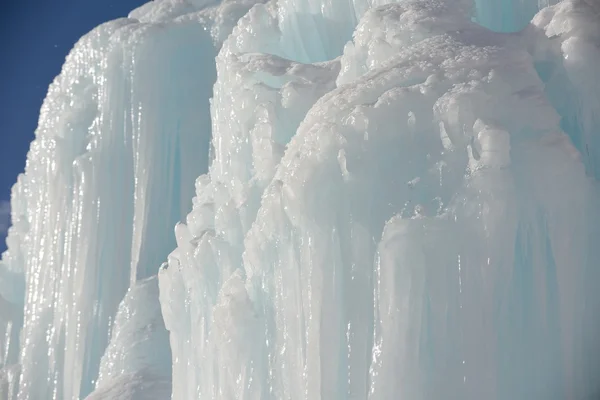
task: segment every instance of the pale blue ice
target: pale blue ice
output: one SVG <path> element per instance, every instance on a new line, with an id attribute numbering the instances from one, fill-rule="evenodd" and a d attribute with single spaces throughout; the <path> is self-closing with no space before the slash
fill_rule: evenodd
<path id="1" fill-rule="evenodd" d="M 154 0 L 118 20 L 97 27 L 78 42 L 48 92 L 25 168 L 12 190 L 12 223 L 0 264 L 0 400 L 457 400 L 587 400 L 599 397 L 600 260 L 600 4 L 595 0 L 354 0 L 343 2 L 319 0 Z"/>

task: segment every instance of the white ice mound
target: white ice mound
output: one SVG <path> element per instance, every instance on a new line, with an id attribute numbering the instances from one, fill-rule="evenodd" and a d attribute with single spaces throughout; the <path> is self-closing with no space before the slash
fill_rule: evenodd
<path id="1" fill-rule="evenodd" d="M 595 388 L 583 365 L 590 361 L 593 342 L 580 328 L 597 314 L 580 306 L 596 296 L 588 281 L 596 276 L 597 186 L 586 176 L 580 155 L 560 126 L 561 117 L 547 99 L 534 60 L 521 37 L 497 35 L 469 21 L 465 14 L 442 1 L 409 1 L 367 11 L 342 55 L 340 76 L 311 73 L 323 82 L 335 78 L 339 87 L 320 97 L 311 78 L 305 82 L 316 102 L 304 117 L 302 107 L 288 115 L 282 95 L 293 61 L 277 47 L 279 35 L 261 36 L 275 25 L 272 3 L 255 7 L 242 20 L 218 56 L 215 98 L 212 106 L 214 158 L 208 175 L 199 178 L 193 212 L 175 229 L 179 244 L 160 273 L 161 303 L 173 350 L 173 398 L 254 399 L 514 399 L 581 398 Z M 280 162 L 274 150 L 290 141 Z M 303 65 L 301 71 L 317 71 L 323 64 Z M 273 56 L 251 54 L 266 47 Z"/>
<path id="2" fill-rule="evenodd" d="M 130 288 L 120 305 L 114 323 L 110 342 L 102 359 L 96 389 L 87 399 L 133 400 L 138 399 L 170 399 L 171 389 L 171 355 L 168 334 L 165 328 L 160 308 L 157 276 L 140 281 Z"/>
<path id="3" fill-rule="evenodd" d="M 150 373 L 140 372 L 136 373 L 121 375 L 111 380 L 105 385 L 95 391 L 85 398 L 85 400 L 158 400 L 169 399 L 171 394 L 170 387 L 170 380 L 163 377 L 157 377 Z"/>
<path id="4" fill-rule="evenodd" d="M 123 374 L 130 374 L 142 370 L 147 370 L 158 376 L 171 377 L 170 361 L 171 355 L 168 344 L 168 334 L 165 328 L 160 309 L 157 275 L 138 282 L 130 288 L 120 305 L 114 323 L 110 343 L 102 359 L 97 387 L 101 387 L 104 382 Z"/>

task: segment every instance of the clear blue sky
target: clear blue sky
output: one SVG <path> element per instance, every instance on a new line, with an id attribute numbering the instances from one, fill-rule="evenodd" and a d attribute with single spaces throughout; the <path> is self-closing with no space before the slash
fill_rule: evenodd
<path id="1" fill-rule="evenodd" d="M 18 175 L 24 168 L 26 155 L 36 127 L 40 108 L 47 91 L 48 86 L 59 72 L 67 54 L 77 40 L 96 26 L 106 21 L 127 15 L 129 11 L 145 3 L 145 0 L 51 0 L 9 0 L 0 13 L 0 116 L 0 251 L 4 251 L 4 231 L 6 227 L 6 202 L 10 197 L 10 190 Z"/>

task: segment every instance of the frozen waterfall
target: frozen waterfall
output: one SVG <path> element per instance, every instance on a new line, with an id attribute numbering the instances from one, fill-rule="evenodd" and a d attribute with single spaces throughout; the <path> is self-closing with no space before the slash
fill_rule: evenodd
<path id="1" fill-rule="evenodd" d="M 590 400 L 600 396 L 600 355 L 597 340 L 600 330 L 600 209 L 600 3 L 596 0 L 355 0 L 344 2 L 313 0 L 154 0 L 121 19 L 100 26 L 79 40 L 47 94 L 25 168 L 12 190 L 12 223 L 0 264 L 0 398 L 8 400 L 206 400 Z"/>

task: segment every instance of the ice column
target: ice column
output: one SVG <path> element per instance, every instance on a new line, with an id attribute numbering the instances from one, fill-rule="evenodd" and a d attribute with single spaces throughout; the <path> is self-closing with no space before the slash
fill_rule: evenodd
<path id="1" fill-rule="evenodd" d="M 210 133 L 209 99 L 215 77 L 214 67 L 215 45 L 197 5 L 182 8 L 166 2 L 154 2 L 151 6 L 135 11 L 130 19 L 122 19 L 102 25 L 80 40 L 67 59 L 62 72 L 51 86 L 41 112 L 39 127 L 29 153 L 25 173 L 20 178 L 13 201 L 17 221 L 8 238 L 10 249 L 3 261 L 9 271 L 24 279 L 24 317 L 20 359 L 21 373 L 19 399 L 78 399 L 92 391 L 98 376 L 100 360 L 108 343 L 117 307 L 131 283 L 154 274 L 175 244 L 171 227 L 189 212 L 196 177 L 207 170 Z"/>

